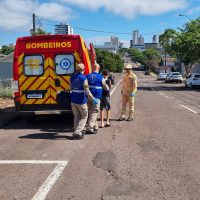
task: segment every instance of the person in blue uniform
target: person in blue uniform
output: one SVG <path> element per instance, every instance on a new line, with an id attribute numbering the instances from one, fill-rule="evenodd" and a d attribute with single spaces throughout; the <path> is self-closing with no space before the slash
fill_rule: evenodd
<path id="1" fill-rule="evenodd" d="M 86 76 L 88 81 L 89 87 L 89 89 L 95 99 L 95 102 L 91 101 L 91 99 L 88 99 L 88 105 L 89 113 L 87 127 L 86 132 L 90 134 L 92 134 L 97 133 L 98 129 L 98 125 L 97 118 L 100 107 L 100 100 L 102 96 L 102 88 L 104 88 L 107 92 L 109 89 L 109 88 L 102 76 L 103 75 L 99 74 L 100 67 L 98 63 L 95 63 L 93 67 L 93 72 L 89 74 Z"/>
<path id="2" fill-rule="evenodd" d="M 80 63 L 77 67 L 76 72 L 75 74 L 71 76 L 70 80 L 71 94 L 71 104 L 72 110 L 74 117 L 74 128 L 73 137 L 76 139 L 82 139 L 84 136 L 83 131 L 85 127 L 88 117 L 88 111 L 87 100 L 88 102 L 87 96 L 93 103 L 95 100 L 89 89 L 89 87 L 87 79 L 84 75 L 84 68 L 85 70 L 84 64 Z"/>

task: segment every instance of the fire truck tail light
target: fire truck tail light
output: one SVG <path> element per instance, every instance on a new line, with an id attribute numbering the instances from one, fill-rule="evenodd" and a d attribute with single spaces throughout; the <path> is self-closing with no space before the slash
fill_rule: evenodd
<path id="1" fill-rule="evenodd" d="M 17 80 L 13 80 L 12 83 L 12 88 L 13 92 L 19 92 L 19 88 L 18 84 L 19 84 Z"/>

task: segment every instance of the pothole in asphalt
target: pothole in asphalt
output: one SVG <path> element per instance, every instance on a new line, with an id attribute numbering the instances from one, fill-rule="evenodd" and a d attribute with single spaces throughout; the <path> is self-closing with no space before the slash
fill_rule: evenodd
<path id="1" fill-rule="evenodd" d="M 157 142 L 150 140 L 152 141 L 148 141 L 137 143 L 137 145 L 139 145 L 142 149 L 142 151 L 146 152 L 144 153 L 154 151 L 159 151 L 160 150 L 160 146 L 155 143 Z"/>
<path id="2" fill-rule="evenodd" d="M 110 151 L 106 151 L 108 152 L 98 152 L 95 157 L 93 161 L 93 163 L 97 168 L 101 168 L 108 172 L 113 176 L 114 173 L 115 175 L 117 164 L 116 159 L 116 155 L 112 152 Z"/>
<path id="3" fill-rule="evenodd" d="M 137 184 L 123 180 L 124 179 L 120 179 L 116 181 L 112 184 L 107 187 L 103 196 L 105 197 L 106 196 L 129 196 L 135 193 L 138 193 L 143 191 L 144 189 L 143 187 Z"/>

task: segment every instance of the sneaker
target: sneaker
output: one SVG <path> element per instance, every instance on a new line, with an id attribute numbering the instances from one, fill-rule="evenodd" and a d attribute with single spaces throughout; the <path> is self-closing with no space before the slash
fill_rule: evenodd
<path id="1" fill-rule="evenodd" d="M 94 133 L 95 135 L 98 131 L 98 128 L 94 128 Z"/>
<path id="2" fill-rule="evenodd" d="M 117 120 L 120 121 L 125 121 L 125 117 L 121 117 Z"/>
<path id="3" fill-rule="evenodd" d="M 85 138 L 84 137 L 84 135 L 82 133 L 80 134 L 73 133 L 73 139 L 77 139 L 77 140 Z"/>
<path id="4" fill-rule="evenodd" d="M 110 123 L 106 123 L 105 127 L 110 127 L 112 125 Z"/>
<path id="5" fill-rule="evenodd" d="M 96 134 L 98 130 L 96 131 L 86 130 L 86 134 Z"/>

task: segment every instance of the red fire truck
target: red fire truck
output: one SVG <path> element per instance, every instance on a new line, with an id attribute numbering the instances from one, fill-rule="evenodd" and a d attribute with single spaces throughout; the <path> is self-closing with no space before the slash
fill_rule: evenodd
<path id="1" fill-rule="evenodd" d="M 14 93 L 14 98 L 16 109 L 22 113 L 27 114 L 32 116 L 44 114 L 62 114 L 60 113 L 71 111 L 70 102 L 70 95 L 69 86 L 70 76 L 74 73 L 78 63 L 83 63 L 85 66 L 85 74 L 90 73 L 92 69 L 91 66 L 95 62 L 96 56 L 92 44 L 90 45 L 90 49 L 87 48 L 84 41 L 80 35 L 43 35 L 39 36 L 33 36 L 18 38 L 16 44 L 14 55 L 13 73 Z"/>

